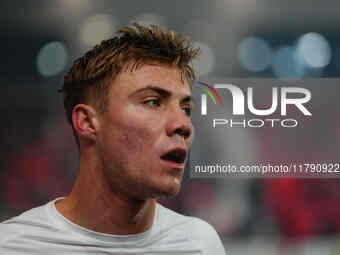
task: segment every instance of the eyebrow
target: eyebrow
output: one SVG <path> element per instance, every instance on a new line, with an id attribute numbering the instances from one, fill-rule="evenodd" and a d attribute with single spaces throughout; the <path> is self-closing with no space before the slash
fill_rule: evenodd
<path id="1" fill-rule="evenodd" d="M 154 91 L 159 94 L 163 97 L 165 98 L 169 98 L 172 94 L 171 92 L 160 87 L 152 85 L 149 85 L 145 87 L 138 90 L 134 92 L 131 96 L 138 94 L 144 91 L 148 91 L 149 90 Z M 194 104 L 194 100 L 192 96 L 190 95 L 186 95 L 181 99 L 181 103 L 185 103 L 190 102 Z"/>

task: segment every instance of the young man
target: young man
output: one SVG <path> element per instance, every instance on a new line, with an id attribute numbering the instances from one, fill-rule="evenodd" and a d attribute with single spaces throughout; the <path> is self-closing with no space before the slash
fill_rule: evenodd
<path id="1" fill-rule="evenodd" d="M 66 76 L 62 90 L 64 94 L 64 103 L 68 120 L 72 126 L 80 152 L 80 161 L 79 174 L 71 194 L 67 197 L 54 200 L 43 206 L 33 209 L 0 224 L 0 254 L 12 255 L 21 254 L 59 254 L 120 254 L 208 254 L 221 255 L 225 254 L 222 244 L 215 230 L 207 223 L 199 219 L 178 214 L 157 204 L 157 198 L 164 196 L 170 197 L 176 195 L 180 188 L 188 151 L 193 137 L 193 129 L 190 118 L 192 105 L 191 98 L 191 84 L 194 79 L 194 73 L 189 64 L 198 53 L 186 39 L 177 35 L 173 31 L 167 32 L 156 26 L 146 27 L 135 24 L 134 27 L 126 27 L 121 29 L 116 37 L 103 42 L 75 62 Z"/>

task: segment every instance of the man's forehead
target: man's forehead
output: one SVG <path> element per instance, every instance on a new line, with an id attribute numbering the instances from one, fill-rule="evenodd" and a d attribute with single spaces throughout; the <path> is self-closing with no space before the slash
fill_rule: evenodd
<path id="1" fill-rule="evenodd" d="M 113 90 L 123 90 L 129 93 L 133 93 L 140 90 L 156 90 L 154 91 L 161 90 L 166 91 L 172 94 L 191 95 L 191 87 L 188 82 L 186 78 L 184 78 L 180 69 L 176 67 L 172 67 L 167 65 L 157 64 L 145 64 L 137 69 L 133 70 L 126 69 L 119 74 L 116 78 L 114 82 L 113 87 L 117 87 Z"/>

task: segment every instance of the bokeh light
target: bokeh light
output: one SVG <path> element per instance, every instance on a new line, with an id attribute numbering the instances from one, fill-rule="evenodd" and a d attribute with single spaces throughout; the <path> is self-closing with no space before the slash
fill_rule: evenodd
<path id="1" fill-rule="evenodd" d="M 201 56 L 197 59 L 193 60 L 193 65 L 199 77 L 210 73 L 213 69 L 215 65 L 215 55 L 213 51 L 208 45 L 201 42 L 195 42 L 193 47 L 199 47 L 201 51 Z"/>
<path id="2" fill-rule="evenodd" d="M 63 43 L 62 42 L 54 41 L 56 42 L 51 42 L 43 46 L 40 50 L 37 56 L 37 67 L 38 71 L 42 76 L 47 77 L 53 76 L 56 75 L 62 71 L 63 71 L 67 63 L 67 58 L 68 58 L 66 49 Z"/>
<path id="3" fill-rule="evenodd" d="M 112 15 L 104 14 L 98 14 L 88 18 L 84 23 L 81 29 L 80 34 L 80 39 L 82 43 L 88 46 L 93 46 L 100 43 L 103 40 L 108 39 L 114 35 L 116 26 L 116 22 L 113 16 Z"/>
<path id="4" fill-rule="evenodd" d="M 266 70 L 270 66 L 271 62 L 272 52 L 271 48 L 267 42 L 261 38 L 253 37 L 249 37 L 240 43 L 238 50 L 238 57 L 241 65 L 247 70 L 253 72 L 258 72 Z"/>
<path id="5" fill-rule="evenodd" d="M 298 39 L 297 46 L 297 52 L 300 56 L 304 62 L 307 67 L 314 68 L 321 68 L 326 66 L 330 63 L 331 57 L 331 50 L 330 46 L 328 42 L 321 34 L 315 33 L 309 33 L 302 36 Z"/>
<path id="6" fill-rule="evenodd" d="M 285 79 L 292 79 L 296 78 L 303 77 L 304 73 L 304 69 L 302 65 L 296 55 L 296 50 L 294 47 L 288 46 L 283 46 L 276 50 L 273 55 L 272 62 L 272 68 L 273 72 L 277 77 Z"/>

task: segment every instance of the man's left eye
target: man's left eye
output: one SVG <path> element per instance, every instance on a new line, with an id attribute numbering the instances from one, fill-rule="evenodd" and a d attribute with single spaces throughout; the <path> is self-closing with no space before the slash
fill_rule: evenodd
<path id="1" fill-rule="evenodd" d="M 143 103 L 153 107 L 159 107 L 160 105 L 160 101 L 157 99 L 151 99 L 146 101 Z"/>

